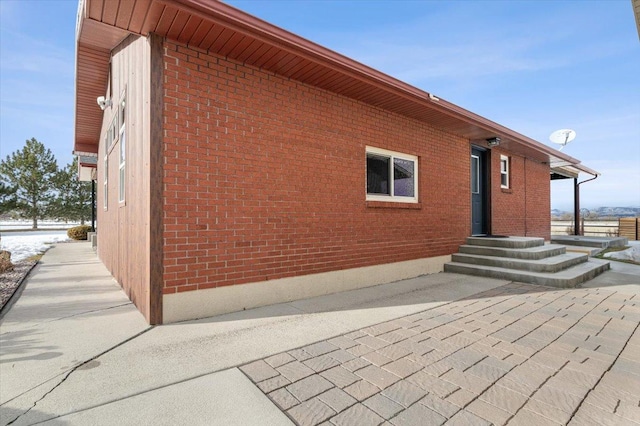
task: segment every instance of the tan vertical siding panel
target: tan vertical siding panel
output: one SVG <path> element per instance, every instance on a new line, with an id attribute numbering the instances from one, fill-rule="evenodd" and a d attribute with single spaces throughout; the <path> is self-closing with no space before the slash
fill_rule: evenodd
<path id="1" fill-rule="evenodd" d="M 113 108 L 109 108 L 105 113 L 99 157 L 98 188 L 98 212 L 99 254 L 101 259 L 129 297 L 148 320 L 150 320 L 149 259 L 149 160 L 148 155 L 149 147 L 148 126 L 149 66 L 148 68 L 149 48 L 145 37 L 131 36 L 112 51 L 113 93 Z M 126 159 L 125 174 L 126 178 L 125 203 L 119 203 L 119 161 L 120 139 L 115 143 L 109 156 L 109 167 L 108 210 L 103 209 L 104 196 L 102 187 L 104 175 L 101 170 L 104 148 L 104 135 L 121 99 L 122 93 L 126 88 Z"/>

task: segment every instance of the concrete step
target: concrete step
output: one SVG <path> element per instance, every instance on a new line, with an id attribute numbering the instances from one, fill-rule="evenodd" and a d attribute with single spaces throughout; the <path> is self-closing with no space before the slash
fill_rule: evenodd
<path id="1" fill-rule="evenodd" d="M 581 263 L 587 262 L 589 258 L 587 254 L 567 253 L 536 260 L 524 259 L 517 259 L 505 257 L 488 256 L 459 253 L 451 255 L 453 262 L 496 267 L 536 272 L 543 272 L 552 273 L 561 271 Z"/>
<path id="2" fill-rule="evenodd" d="M 487 277 L 562 288 L 572 288 L 595 277 L 610 268 L 609 262 L 597 259 L 589 259 L 589 261 L 576 265 L 559 272 L 551 273 L 524 271 L 498 267 L 451 262 L 444 265 L 444 271 L 448 272 Z"/>
<path id="3" fill-rule="evenodd" d="M 511 237 L 513 236 L 498 238 L 488 236 L 490 237 L 468 237 L 466 241 L 468 245 L 491 247 L 522 249 L 540 246 L 544 245 L 544 238 L 528 237 Z"/>
<path id="4" fill-rule="evenodd" d="M 607 237 L 585 236 L 557 235 L 551 236 L 551 242 L 564 245 L 580 246 L 585 247 L 595 247 L 603 249 L 611 247 L 625 247 L 628 243 L 628 239 L 624 237 Z"/>
<path id="5" fill-rule="evenodd" d="M 579 246 L 567 245 L 566 248 L 566 252 L 570 252 L 587 254 L 591 257 L 592 257 L 598 254 L 604 250 L 605 249 L 594 247 L 589 247 Z"/>
<path id="6" fill-rule="evenodd" d="M 460 253 L 487 256 L 494 256 L 518 259 L 522 259 L 537 260 L 559 255 L 565 254 L 567 250 L 565 246 L 552 244 L 538 246 L 522 249 L 518 249 L 499 247 L 493 247 L 473 245 L 461 245 L 459 249 Z"/>

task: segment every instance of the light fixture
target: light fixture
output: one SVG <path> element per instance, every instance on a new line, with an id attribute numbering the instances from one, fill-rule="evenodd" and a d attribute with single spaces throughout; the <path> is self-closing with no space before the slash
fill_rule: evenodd
<path id="1" fill-rule="evenodd" d="M 112 102 L 111 99 L 107 99 L 103 96 L 101 96 L 96 99 L 96 100 L 101 110 L 105 110 L 107 106 L 108 107 L 112 106 Z"/>
<path id="2" fill-rule="evenodd" d="M 498 137 L 494 137 L 486 139 L 487 145 L 490 147 L 494 147 L 500 145 L 501 139 Z"/>

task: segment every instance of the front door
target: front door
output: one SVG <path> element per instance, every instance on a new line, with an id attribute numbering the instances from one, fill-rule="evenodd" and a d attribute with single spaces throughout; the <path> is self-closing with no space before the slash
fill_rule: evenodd
<path id="1" fill-rule="evenodd" d="M 481 149 L 476 147 L 472 147 L 471 158 L 471 182 L 472 222 L 472 235 L 483 235 L 487 233 L 487 195 L 488 189 L 486 167 L 486 150 Z"/>

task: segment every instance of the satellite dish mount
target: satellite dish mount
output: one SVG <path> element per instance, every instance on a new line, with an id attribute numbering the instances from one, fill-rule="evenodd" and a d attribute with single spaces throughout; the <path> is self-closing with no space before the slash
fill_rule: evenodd
<path id="1" fill-rule="evenodd" d="M 576 136 L 576 131 L 569 129 L 562 129 L 555 131 L 551 134 L 549 138 L 551 142 L 561 145 L 559 149 L 560 151 L 570 142 L 574 140 Z"/>

